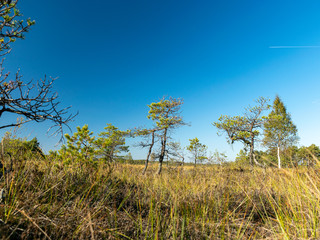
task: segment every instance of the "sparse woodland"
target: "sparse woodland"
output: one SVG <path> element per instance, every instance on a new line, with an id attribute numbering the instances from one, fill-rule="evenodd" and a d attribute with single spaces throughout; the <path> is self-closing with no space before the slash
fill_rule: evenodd
<path id="1" fill-rule="evenodd" d="M 77 127 L 73 133 L 63 134 L 69 122 L 76 119 L 73 109 L 61 107 L 58 96 L 53 92 L 54 80 L 45 78 L 36 82 L 25 81 L 19 74 L 13 75 L 5 73 L 4 60 L 0 67 L 0 118 L 5 119 L 6 114 L 13 114 L 22 118 L 17 122 L 2 123 L 0 127 L 9 129 L 1 138 L 0 159 L 0 239 L 282 239 L 320 239 L 320 148 L 314 144 L 297 148 L 298 130 L 282 99 L 277 95 L 273 101 L 261 97 L 243 111 L 243 115 L 234 116 L 222 115 L 211 123 L 221 137 L 221 141 L 240 142 L 243 146 L 236 159 L 230 159 L 222 152 L 207 153 L 208 147 L 195 136 L 190 136 L 188 147 L 174 141 L 174 129 L 188 125 L 182 114 L 183 102 L 181 98 L 165 97 L 148 105 L 149 110 L 145 116 L 150 120 L 150 128 L 138 126 L 134 129 L 121 129 L 110 123 L 99 133 L 93 133 L 88 125 Z M 0 50 L 3 55 L 10 54 L 11 46 L 16 39 L 22 39 L 34 23 L 31 19 L 23 20 L 17 6 L 18 1 L 0 1 Z M 29 122 L 51 122 L 55 134 L 59 134 L 64 142 L 58 151 L 43 152 L 36 137 L 30 140 L 16 136 L 13 129 Z M 144 160 L 134 160 L 126 143 L 127 138 L 133 138 L 136 143 L 134 147 L 144 149 L 146 155 Z"/>

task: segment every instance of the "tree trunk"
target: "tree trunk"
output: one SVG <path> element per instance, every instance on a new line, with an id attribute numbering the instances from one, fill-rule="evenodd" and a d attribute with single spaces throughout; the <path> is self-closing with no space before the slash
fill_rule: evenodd
<path id="1" fill-rule="evenodd" d="M 280 153 L 280 147 L 278 144 L 277 148 L 277 152 L 278 162 L 278 168 L 280 169 L 281 168 L 281 164 Z"/>
<path id="2" fill-rule="evenodd" d="M 159 158 L 159 166 L 157 174 L 160 175 L 162 171 L 162 164 L 164 159 L 166 148 L 166 144 L 167 138 L 166 133 L 167 135 L 167 128 L 165 128 L 164 131 L 161 143 L 162 144 L 161 149 L 160 155 Z"/>
<path id="3" fill-rule="evenodd" d="M 114 162 L 116 165 L 116 162 L 114 158 L 114 154 L 113 147 L 110 153 L 111 162 Z"/>
<path id="4" fill-rule="evenodd" d="M 159 165 L 158 169 L 157 174 L 160 175 L 162 171 L 162 163 L 159 159 Z"/>
<path id="5" fill-rule="evenodd" d="M 249 154 L 250 159 L 250 163 L 253 167 L 253 163 L 254 163 L 258 166 L 260 167 L 264 167 L 264 165 L 263 165 L 256 160 L 254 150 L 254 141 L 253 138 L 250 144 L 250 156 Z"/>
<path id="6" fill-rule="evenodd" d="M 182 164 L 180 165 L 184 166 L 184 157 L 182 157 Z"/>
<path id="7" fill-rule="evenodd" d="M 253 159 L 255 164 L 260 167 L 265 167 L 265 166 L 257 161 L 255 157 L 255 155 L 253 152 Z"/>
<path id="8" fill-rule="evenodd" d="M 250 148 L 249 157 L 250 165 L 253 166 L 253 150 L 254 148 L 253 143 L 250 143 Z"/>
<path id="9" fill-rule="evenodd" d="M 5 139 L 2 139 L 1 144 L 1 156 L 0 167 L 0 171 L 2 171 L 4 162 L 4 145 L 3 140 Z M 1 117 L 2 112 L 0 115 Z"/>
<path id="10" fill-rule="evenodd" d="M 154 139 L 155 133 L 153 130 L 152 135 L 152 140 L 150 145 L 148 154 L 145 162 L 145 166 L 142 173 L 144 175 L 146 171 L 148 166 L 149 158 L 151 154 L 154 143 Z"/>
<path id="11" fill-rule="evenodd" d="M 146 172 L 148 166 L 149 158 L 149 152 L 147 158 L 145 161 L 145 166 L 143 170 L 142 174 L 143 176 Z"/>

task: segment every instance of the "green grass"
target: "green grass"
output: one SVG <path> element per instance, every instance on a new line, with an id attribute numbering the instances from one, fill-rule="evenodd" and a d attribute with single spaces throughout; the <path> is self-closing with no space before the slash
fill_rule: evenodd
<path id="1" fill-rule="evenodd" d="M 320 172 L 316 169 L 284 169 L 280 170 L 273 168 L 265 169 L 240 169 L 229 167 L 206 166 L 170 168 L 165 168 L 161 176 L 155 175 L 157 165 L 151 165 L 146 175 L 141 175 L 142 165 L 119 164 L 111 167 L 101 164 L 97 167 L 87 166 L 80 169 L 70 165 L 65 165 L 57 159 L 32 159 L 21 166 L 15 165 L 14 171 L 2 177 L 0 181 L 0 188 L 6 188 L 5 201 L 0 203 L 0 234 L 2 239 L 315 239 L 319 238 L 320 200 Z"/>

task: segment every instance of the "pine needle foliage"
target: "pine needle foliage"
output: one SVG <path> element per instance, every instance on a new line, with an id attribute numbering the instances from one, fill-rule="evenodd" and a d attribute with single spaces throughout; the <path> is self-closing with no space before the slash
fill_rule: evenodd
<path id="1" fill-rule="evenodd" d="M 286 108 L 283 102 L 278 95 L 277 95 L 273 103 L 272 110 L 269 114 L 265 119 L 264 126 L 264 137 L 263 141 L 264 145 L 270 148 L 277 148 L 278 150 L 277 152 L 279 169 L 281 167 L 280 156 L 280 151 L 287 147 L 292 145 L 297 142 L 298 138 L 297 133 L 297 128 L 294 124 L 289 113 L 288 113 Z"/>

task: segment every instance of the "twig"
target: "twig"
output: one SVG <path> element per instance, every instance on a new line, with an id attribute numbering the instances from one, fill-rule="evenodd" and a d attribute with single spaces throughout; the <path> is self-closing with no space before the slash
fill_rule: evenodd
<path id="1" fill-rule="evenodd" d="M 91 234 L 91 239 L 94 240 L 95 240 L 94 235 L 94 231 L 92 226 L 91 215 L 89 211 L 88 212 L 89 226 Z"/>
<path id="2" fill-rule="evenodd" d="M 23 211 L 25 210 L 18 210 L 21 214 L 25 216 L 28 220 L 38 228 L 49 240 L 51 240 L 51 239 L 45 231 L 40 228 L 38 224 L 29 216 Z"/>

